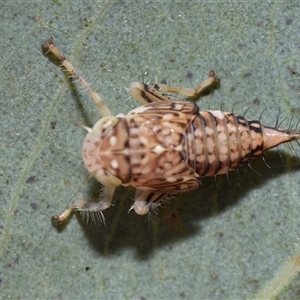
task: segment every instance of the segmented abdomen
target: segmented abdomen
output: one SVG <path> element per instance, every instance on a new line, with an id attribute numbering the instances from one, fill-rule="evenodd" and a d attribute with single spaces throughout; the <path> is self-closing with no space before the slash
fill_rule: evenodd
<path id="1" fill-rule="evenodd" d="M 189 164 L 201 177 L 227 173 L 228 171 L 237 169 L 243 163 L 247 161 L 252 157 L 258 156 L 262 154 L 264 150 L 264 136 L 263 132 L 264 128 L 259 121 L 248 121 L 242 116 L 227 112 L 215 111 L 200 111 L 189 127 L 186 132 L 186 151 Z"/>

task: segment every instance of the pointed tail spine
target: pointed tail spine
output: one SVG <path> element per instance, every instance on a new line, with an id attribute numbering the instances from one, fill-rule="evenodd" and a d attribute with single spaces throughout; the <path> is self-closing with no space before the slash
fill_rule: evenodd
<path id="1" fill-rule="evenodd" d="M 277 129 L 273 127 L 265 126 L 261 126 L 263 127 L 264 139 L 264 151 L 265 151 L 272 148 L 277 146 L 283 143 L 285 143 L 298 140 L 300 139 L 300 131 L 298 130 L 281 129 Z"/>

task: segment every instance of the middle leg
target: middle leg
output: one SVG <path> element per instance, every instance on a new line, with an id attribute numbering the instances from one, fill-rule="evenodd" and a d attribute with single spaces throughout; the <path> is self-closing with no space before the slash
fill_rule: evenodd
<path id="1" fill-rule="evenodd" d="M 134 209 L 135 212 L 139 215 L 143 215 L 155 210 L 156 209 L 164 204 L 167 200 L 167 199 L 170 195 L 165 193 L 142 191 L 143 190 L 136 189 L 135 197 L 134 201 L 135 201 L 133 205 L 131 206 L 130 210 Z"/>

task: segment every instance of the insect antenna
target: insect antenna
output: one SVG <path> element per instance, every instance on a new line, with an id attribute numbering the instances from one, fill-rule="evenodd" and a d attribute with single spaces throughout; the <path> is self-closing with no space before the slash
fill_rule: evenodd
<path id="1" fill-rule="evenodd" d="M 78 126 L 82 127 L 84 129 L 89 133 L 92 131 L 92 128 L 89 127 L 84 125 L 84 124 L 81 123 L 75 120 L 74 120 L 72 116 L 69 116 L 69 119 Z"/>
<path id="2" fill-rule="evenodd" d="M 31 253 L 32 255 L 35 254 L 36 251 L 44 241 L 48 238 L 50 233 L 53 229 L 54 228 L 52 225 L 51 227 L 41 240 L 40 240 L 38 244 L 34 249 L 32 253 Z"/>

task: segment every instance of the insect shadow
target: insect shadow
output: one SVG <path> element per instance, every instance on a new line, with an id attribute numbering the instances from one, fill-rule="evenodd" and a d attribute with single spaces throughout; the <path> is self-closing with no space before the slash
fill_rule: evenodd
<path id="1" fill-rule="evenodd" d="M 115 209 L 111 209 L 105 214 L 111 225 L 106 231 L 90 225 L 83 227 L 92 245 L 103 254 L 114 253 L 126 247 L 135 247 L 140 258 L 145 258 L 155 249 L 164 245 L 171 245 L 175 241 L 191 236 L 201 230 L 200 220 L 215 215 L 233 205 L 246 193 L 254 187 L 264 184 L 268 176 L 258 161 L 253 163 L 255 169 L 261 170 L 262 176 L 252 177 L 246 170 L 244 181 L 249 184 L 243 189 L 237 188 L 236 178 L 232 179 L 233 187 L 228 184 L 224 184 L 224 175 L 219 181 L 218 191 L 208 178 L 204 187 L 184 196 L 180 196 L 175 200 L 155 218 L 150 219 L 134 216 L 129 219 L 126 212 L 125 199 L 129 198 L 124 190 L 115 195 L 114 200 L 118 204 Z M 242 141 L 235 135 L 235 130 L 228 131 L 228 125 L 224 126 L 224 118 L 234 127 L 238 126 L 238 131 L 249 137 L 253 135 L 255 141 L 250 148 L 242 146 L 250 153 L 241 155 L 235 147 L 229 149 L 233 154 L 239 153 L 236 166 L 244 159 L 248 159 L 249 155 L 258 157 L 264 151 L 281 143 L 300 139 L 299 131 L 283 130 L 277 130 L 277 124 L 275 128 L 262 126 L 258 121 L 247 121 L 243 117 L 219 111 L 199 113 L 194 104 L 179 102 L 179 106 L 170 103 L 171 99 L 162 92 L 174 92 L 183 95 L 194 95 L 220 79 L 211 71 L 208 78 L 195 89 L 185 89 L 174 86 L 168 86 L 161 84 L 156 84 L 152 87 L 141 83 L 132 83 L 129 90 L 131 95 L 142 103 L 149 102 L 151 104 L 132 112 L 134 117 L 138 114 L 139 118 L 128 117 L 128 119 L 122 118 L 122 123 L 118 118 L 113 116 L 100 97 L 76 71 L 72 65 L 68 62 L 55 45 L 53 39 L 49 38 L 44 46 L 57 57 L 65 67 L 80 84 L 90 92 L 91 97 L 102 116 L 108 116 L 101 119 L 94 131 L 96 137 L 100 139 L 99 131 L 108 138 L 106 129 L 119 128 L 116 124 L 122 126 L 133 119 L 134 129 L 138 129 L 138 125 L 158 117 L 149 111 L 157 112 L 163 109 L 166 113 L 166 119 L 171 118 L 176 119 L 179 115 L 187 124 L 191 124 L 201 131 L 205 123 L 209 132 L 219 130 L 217 124 L 225 130 L 219 132 L 227 137 L 227 141 L 233 147 Z M 106 163 L 102 160 L 99 168 L 95 174 L 91 162 L 98 161 L 99 153 L 89 152 L 90 134 L 84 147 L 84 161 L 88 169 L 102 183 L 107 183 L 104 190 L 106 196 L 98 203 L 89 203 L 83 199 L 78 199 L 60 215 L 56 215 L 52 219 L 56 225 L 60 225 L 66 220 L 70 213 L 77 209 L 88 212 L 95 210 L 101 211 L 110 206 L 115 188 L 121 184 L 136 186 L 138 193 L 133 209 L 139 214 L 147 214 L 151 209 L 155 211 L 163 202 L 155 203 L 156 197 L 162 197 L 160 201 L 166 200 L 166 195 L 198 188 L 199 184 L 194 173 L 186 175 L 186 169 L 195 166 L 186 164 L 178 152 L 183 150 L 183 144 L 176 144 L 183 133 L 188 135 L 194 132 L 179 126 L 174 137 L 175 143 L 170 144 L 175 151 L 169 163 L 168 171 L 175 176 L 166 181 L 163 176 L 158 178 L 163 180 L 158 193 L 144 191 L 140 187 L 153 189 L 157 187 L 154 181 L 149 181 L 148 173 L 136 171 L 135 175 L 140 177 L 120 178 L 114 175 L 119 165 L 117 160 L 112 160 L 107 165 L 111 173 L 105 171 Z M 213 172 L 217 166 L 207 164 L 211 173 L 201 167 L 194 169 L 199 174 L 208 174 L 223 173 L 224 167 L 217 172 Z M 162 151 L 165 155 L 168 148 L 158 147 L 152 152 L 160 156 Z M 113 139 L 106 144 L 113 146 L 117 135 L 112 135 Z M 283 140 L 272 139 L 275 132 Z M 234 134 L 236 142 L 232 142 L 228 137 Z M 170 131 L 162 132 L 162 137 L 170 135 Z M 93 141 L 94 149 L 99 150 L 98 146 Z M 148 202 L 139 200 L 137 197 L 145 198 Z M 163 121 L 163 126 L 173 124 Z M 277 174 L 283 173 L 286 169 L 282 168 Z M 292 163 L 292 169 L 300 164 Z M 142 140 L 147 140 L 148 134 L 146 138 L 141 134 Z M 127 150 L 127 144 L 123 143 L 123 148 Z M 197 141 L 204 143 L 203 137 Z M 184 180 L 184 185 L 176 179 Z M 206 137 L 212 138 L 206 131 Z M 186 199 L 193 199 L 192 204 Z"/>
<path id="2" fill-rule="evenodd" d="M 144 260 L 159 248 L 169 246 L 170 252 L 173 244 L 190 238 L 201 233 L 201 221 L 221 213 L 235 205 L 251 191 L 260 188 L 270 180 L 289 172 L 295 172 L 300 170 L 300 158 L 295 157 L 287 152 L 282 152 L 282 162 L 277 151 L 273 149 L 264 156 L 271 169 L 267 167 L 264 161 L 258 158 L 250 162 L 253 169 L 261 174 L 256 173 L 246 165 L 242 166 L 239 171 L 240 175 L 233 171 L 228 174 L 229 182 L 226 175 L 218 176 L 215 183 L 214 178 L 208 177 L 203 179 L 203 186 L 197 190 L 173 197 L 165 207 L 158 210 L 157 214 L 138 216 L 132 212 L 128 214 L 128 208 L 132 203 L 130 202 L 134 195 L 134 189 L 126 188 L 120 188 L 114 199 L 115 206 L 104 212 L 107 223 L 106 226 L 92 222 L 87 223 L 77 214 L 78 220 L 91 246 L 97 250 L 101 256 L 113 255 L 125 249 L 134 248 L 138 259 Z M 224 233 L 220 227 L 220 234 L 216 231 L 216 238 L 222 238 Z M 93 187 L 97 195 L 100 186 L 96 183 Z M 254 215 L 249 216 L 249 223 Z M 277 193 L 280 194 L 280 188 Z"/>

